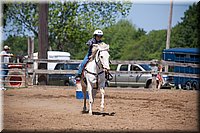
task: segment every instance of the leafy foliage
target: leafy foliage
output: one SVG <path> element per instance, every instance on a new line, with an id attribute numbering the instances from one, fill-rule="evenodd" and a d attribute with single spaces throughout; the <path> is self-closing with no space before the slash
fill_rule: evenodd
<path id="1" fill-rule="evenodd" d="M 189 8 L 185 13 L 183 19 L 182 17 L 182 22 L 175 26 L 172 30 L 172 34 L 171 47 L 199 47 L 199 46 L 197 42 L 199 36 L 198 35 L 198 24 L 199 26 L 198 13 L 199 13 L 198 6 L 200 6 L 200 3 L 196 4 L 194 4 L 191 6 Z"/>
<path id="2" fill-rule="evenodd" d="M 105 29 L 104 30 L 104 36 L 106 43 L 110 44 L 110 52 L 112 59 L 122 59 L 126 57 L 127 55 L 126 51 L 127 45 L 133 45 L 132 42 L 138 39 L 139 39 L 140 36 L 145 35 L 145 32 L 142 30 L 141 29 L 137 30 L 136 29 L 131 23 L 131 22 L 124 20 L 122 20 L 117 23 L 117 24 Z"/>
<path id="3" fill-rule="evenodd" d="M 139 41 L 135 42 L 137 44 L 132 48 L 132 54 L 131 52 L 129 47 L 128 51 L 125 53 L 130 52 L 131 54 L 129 56 L 130 56 L 129 59 L 140 60 L 144 60 L 159 59 L 161 58 L 161 54 L 163 49 L 165 48 L 166 32 L 165 30 L 161 30 L 157 31 L 152 31 L 147 35 L 141 37 Z M 130 47 L 131 47 L 132 46 L 128 46 Z"/>
<path id="4" fill-rule="evenodd" d="M 167 31 L 165 30 L 160 30 L 156 31 L 152 31 L 147 34 L 140 37 L 139 40 L 134 40 L 124 47 L 124 52 L 120 54 L 123 55 L 119 57 L 116 59 L 131 60 L 142 60 L 161 59 L 162 57 L 162 50 L 165 49 L 166 43 L 166 35 Z M 185 13 L 184 17 L 182 18 L 182 22 L 178 23 L 172 30 L 170 45 L 171 45 L 170 48 L 179 47 L 186 47 L 190 48 L 199 47 L 199 41 L 198 43 L 199 35 L 199 31 L 198 33 L 200 11 L 199 13 L 200 5 L 200 1 L 198 4 L 194 4 L 190 6 L 188 10 Z"/>
<path id="5" fill-rule="evenodd" d="M 28 40 L 27 42 L 28 38 L 24 37 L 19 37 L 21 36 L 15 37 L 9 36 L 7 40 L 5 42 L 4 40 L 4 45 L 8 45 L 10 48 L 11 46 L 11 48 L 10 52 L 16 56 L 23 56 L 27 55 L 27 50 L 28 50 L 27 46 Z M 38 45 L 38 40 L 35 39 L 34 42 L 34 46 L 36 50 L 38 46 L 37 43 Z"/>
<path id="6" fill-rule="evenodd" d="M 38 13 L 37 4 L 24 3 L 18 4 L 20 3 L 8 3 L 3 5 L 4 7 L 4 27 L 5 27 L 4 30 L 5 33 L 8 33 L 8 37 L 9 35 L 13 36 L 17 36 L 21 35 L 22 36 L 26 36 L 32 34 L 32 35 L 34 34 L 37 38 L 38 34 Z"/>
<path id="7" fill-rule="evenodd" d="M 101 28 L 112 25 L 119 16 L 124 16 L 128 15 L 132 3 L 124 3 L 119 1 L 117 2 L 86 2 L 88 1 L 79 2 L 73 1 L 75 2 L 68 2 L 64 3 L 58 2 L 53 2 L 49 3 L 49 13 L 48 17 L 49 39 L 50 49 L 55 50 L 66 51 L 70 51 L 70 52 L 74 58 L 78 58 L 82 57 L 85 52 L 82 51 L 86 51 L 87 47 L 88 46 L 84 45 L 91 36 L 94 30 L 94 29 Z M 5 26 L 13 25 L 11 29 L 5 28 L 9 34 L 13 36 L 16 35 L 20 35 L 27 36 L 27 32 L 28 33 L 32 32 L 35 38 L 39 37 L 38 36 L 38 7 L 36 3 L 16 3 L 12 4 L 3 4 L 7 8 L 4 12 L 4 18 L 7 22 Z"/>
<path id="8" fill-rule="evenodd" d="M 86 2 L 77 2 L 61 3 L 53 2 L 49 4 L 49 42 L 52 50 L 69 51 L 74 59 L 82 59 L 87 52 L 88 48 L 85 44 L 92 36 L 93 31 L 97 28 L 103 29 L 104 35 L 103 40 L 110 45 L 110 49 L 111 59 L 130 60 L 142 60 L 161 59 L 162 50 L 165 49 L 166 41 L 166 35 L 167 31 L 165 30 L 152 31 L 147 34 L 143 29 L 138 29 L 128 21 L 122 19 L 115 24 L 116 20 L 120 18 L 120 14 L 125 17 L 127 15 L 130 8 L 130 3 L 125 4 L 120 2 L 111 4 L 99 2 L 94 3 Z M 27 29 L 35 35 L 35 45 L 38 46 L 37 37 L 38 30 L 37 25 L 38 13 L 37 4 L 33 4 L 30 7 L 25 4 L 31 5 L 31 3 L 23 4 L 6 4 L 7 7 L 4 9 L 6 24 L 10 21 L 13 24 L 11 29 L 9 29 L 12 36 L 3 43 L 11 46 L 12 53 L 21 54 L 27 54 L 27 41 L 26 37 L 16 37 L 12 35 L 18 35 L 27 36 L 24 30 Z M 172 29 L 170 45 L 170 48 L 179 47 L 199 47 L 199 25 L 200 11 L 199 13 L 200 5 L 200 1 L 199 3 L 191 5 L 180 22 L 174 27 Z M 31 24 L 22 24 L 23 21 L 18 21 L 17 16 L 23 18 L 23 14 Z"/>

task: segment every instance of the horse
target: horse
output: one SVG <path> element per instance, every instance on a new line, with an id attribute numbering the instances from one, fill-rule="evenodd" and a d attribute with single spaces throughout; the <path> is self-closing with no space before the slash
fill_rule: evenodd
<path id="1" fill-rule="evenodd" d="M 105 87 L 106 79 L 104 74 L 110 70 L 109 61 L 109 45 L 104 43 L 99 43 L 101 44 L 93 44 L 92 53 L 90 59 L 86 65 L 84 71 L 83 69 L 83 74 L 81 79 L 81 83 L 83 95 L 84 99 L 83 112 L 87 112 L 86 103 L 86 92 L 88 89 L 89 103 L 89 114 L 92 115 L 92 105 L 94 101 L 94 98 L 97 92 L 97 90 L 100 90 L 101 94 L 101 110 L 103 113 L 104 109 L 104 103 Z"/>

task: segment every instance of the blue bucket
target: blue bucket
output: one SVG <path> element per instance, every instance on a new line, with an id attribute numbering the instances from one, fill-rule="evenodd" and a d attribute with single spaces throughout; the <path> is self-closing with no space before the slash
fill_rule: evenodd
<path id="1" fill-rule="evenodd" d="M 79 81 L 76 85 L 76 99 L 83 99 L 84 97 L 82 90 L 82 87 L 80 82 Z M 88 91 L 86 91 L 86 99 L 89 99 Z"/>
<path id="2" fill-rule="evenodd" d="M 81 91 L 76 91 L 76 99 L 83 99 L 84 97 L 83 92 Z M 86 91 L 86 99 L 89 99 L 88 91 Z"/>

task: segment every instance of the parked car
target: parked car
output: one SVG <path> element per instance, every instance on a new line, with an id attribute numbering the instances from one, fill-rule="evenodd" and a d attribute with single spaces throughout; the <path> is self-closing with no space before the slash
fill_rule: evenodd
<path id="1" fill-rule="evenodd" d="M 61 85 L 70 86 L 74 86 L 76 85 L 75 74 L 71 74 L 67 73 L 65 74 L 49 74 L 49 85 Z M 54 70 L 78 70 L 79 64 L 80 63 L 59 63 L 55 66 Z"/>
<path id="2" fill-rule="evenodd" d="M 111 66 L 111 70 L 113 70 L 116 72 L 111 73 L 113 77 L 113 79 L 109 81 L 107 81 L 107 85 L 110 86 L 123 86 L 140 87 L 151 88 L 152 84 L 152 75 L 151 70 L 152 72 L 151 66 L 148 64 L 117 64 L 119 65 Z M 162 77 L 164 81 L 161 87 L 161 88 L 164 87 L 168 86 L 168 84 L 167 80 L 169 79 L 166 75 L 162 75 Z"/>

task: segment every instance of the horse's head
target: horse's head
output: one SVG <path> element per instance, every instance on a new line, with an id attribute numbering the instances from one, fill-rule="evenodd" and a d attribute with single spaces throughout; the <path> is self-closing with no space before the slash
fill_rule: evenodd
<path id="1" fill-rule="evenodd" d="M 97 48 L 96 59 L 97 60 L 99 60 L 104 70 L 105 69 L 106 71 L 110 70 L 109 62 L 109 58 L 110 56 L 108 50 L 109 52 L 109 45 L 104 43 L 100 43 L 100 44 L 93 46 Z"/>

